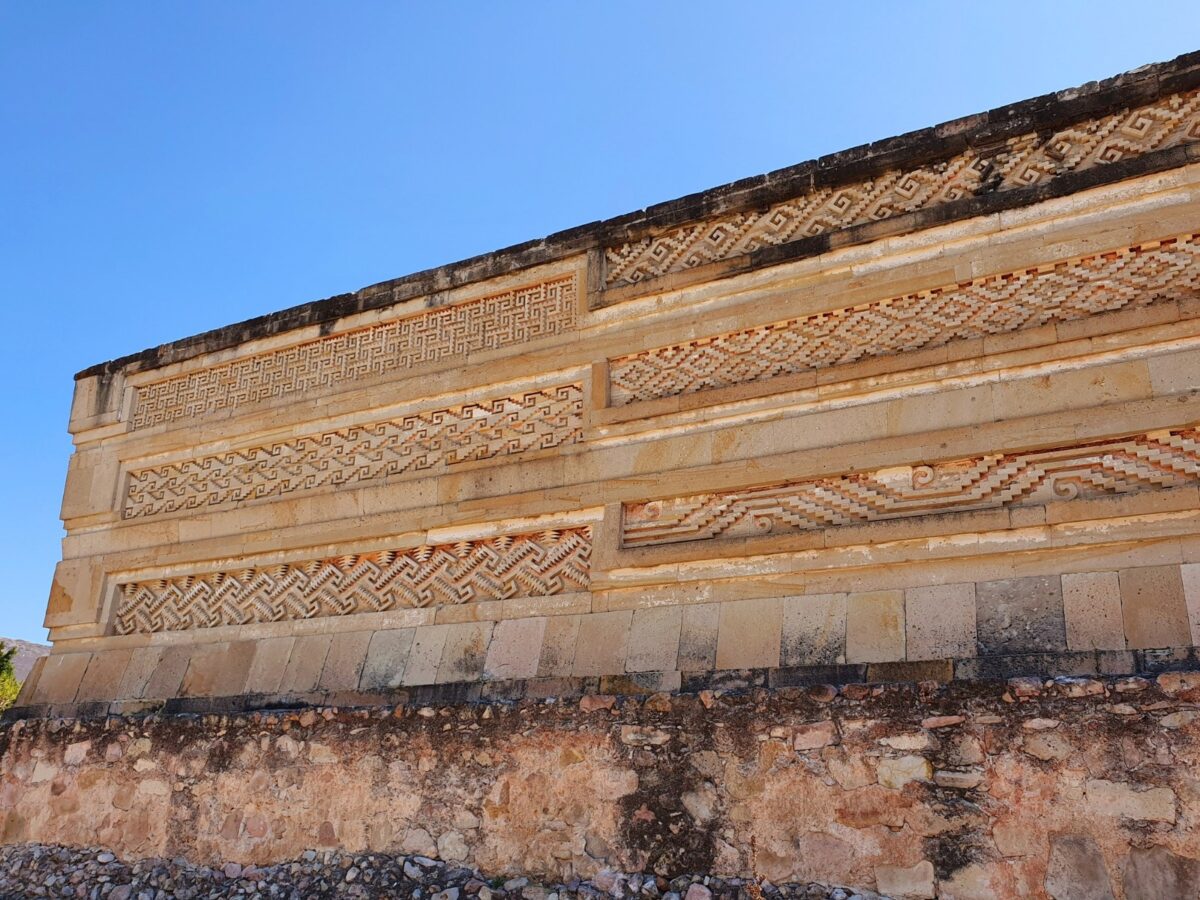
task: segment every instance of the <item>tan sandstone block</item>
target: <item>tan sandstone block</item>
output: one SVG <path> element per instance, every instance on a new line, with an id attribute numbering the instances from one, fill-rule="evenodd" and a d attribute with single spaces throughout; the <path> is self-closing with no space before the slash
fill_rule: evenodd
<path id="1" fill-rule="evenodd" d="M 484 675 L 490 679 L 525 679 L 537 676 L 547 624 L 547 617 L 536 617 L 527 619 L 505 620 L 495 624 L 484 667 Z"/>
<path id="2" fill-rule="evenodd" d="M 149 681 L 162 659 L 164 648 L 152 646 L 135 648 L 120 681 L 115 700 L 134 700 L 142 698 Z"/>
<path id="3" fill-rule="evenodd" d="M 246 690 L 248 694 L 272 695 L 278 693 L 295 644 L 295 637 L 276 637 L 259 640 L 254 658 L 247 679 Z"/>
<path id="4" fill-rule="evenodd" d="M 975 585 L 971 582 L 910 588 L 905 591 L 905 636 L 906 658 L 910 660 L 927 660 L 970 657 L 975 655 L 977 638 Z"/>
<path id="5" fill-rule="evenodd" d="M 331 635 L 316 634 L 297 637 L 280 683 L 279 693 L 294 694 L 311 693 L 317 689 L 331 642 Z"/>
<path id="6" fill-rule="evenodd" d="M 782 634 L 783 604 L 779 597 L 722 602 L 716 656 L 716 669 L 734 669 L 775 667 L 779 665 Z"/>
<path id="7" fill-rule="evenodd" d="M 689 672 L 710 670 L 715 667 L 716 651 L 719 628 L 721 604 L 717 603 L 687 604 L 682 610 L 680 639 L 677 664 L 680 670 Z"/>
<path id="8" fill-rule="evenodd" d="M 450 625 L 436 676 L 437 683 L 451 683 L 477 680 L 482 676 L 493 628 L 493 622 L 473 622 Z"/>
<path id="9" fill-rule="evenodd" d="M 177 697 L 190 661 L 192 645 L 184 644 L 165 647 L 146 685 L 142 695 L 143 699 L 159 700 Z"/>
<path id="10" fill-rule="evenodd" d="M 885 662 L 905 659 L 905 636 L 904 591 L 895 590 L 850 594 L 847 601 L 847 632 L 846 657 L 848 662 Z"/>
<path id="11" fill-rule="evenodd" d="M 53 654 L 48 657 L 38 681 L 32 702 L 58 704 L 73 702 L 77 694 L 83 677 L 91 660 L 92 653 L 77 653 Z"/>
<path id="12" fill-rule="evenodd" d="M 547 621 L 537 675 L 544 677 L 566 677 L 572 674 L 580 626 L 580 616 L 576 615 L 550 617 Z"/>
<path id="13" fill-rule="evenodd" d="M 664 671 L 674 671 L 677 664 L 682 623 L 682 608 L 676 607 L 655 607 L 635 610 L 633 614 L 626 668 L 627 672 Z"/>
<path id="14" fill-rule="evenodd" d="M 1191 640 L 1193 645 L 1200 646 L 1200 563 L 1189 563 L 1181 566 L 1181 576 L 1184 587 L 1186 608 L 1191 632 Z"/>
<path id="15" fill-rule="evenodd" d="M 629 609 L 581 616 L 572 673 L 577 676 L 611 675 L 624 673 L 632 614 Z"/>
<path id="16" fill-rule="evenodd" d="M 47 628 L 97 622 L 99 618 L 103 580 L 103 570 L 97 561 L 90 559 L 71 559 L 57 563 L 49 597 L 45 622 Z"/>
<path id="17" fill-rule="evenodd" d="M 402 684 L 416 630 L 412 628 L 380 630 L 372 635 L 360 681 L 360 689 L 367 692 L 395 689 Z"/>
<path id="18" fill-rule="evenodd" d="M 1130 649 L 1150 649 L 1191 646 L 1192 640 L 1179 565 L 1165 565 L 1120 570 L 1119 577 L 1122 601 L 1122 611 L 1127 643 Z"/>
<path id="19" fill-rule="evenodd" d="M 436 683 L 438 668 L 442 658 L 450 625 L 432 625 L 419 627 L 415 631 L 413 641 L 402 681 L 403 685 L 424 685 Z"/>
<path id="20" fill-rule="evenodd" d="M 357 691 L 372 633 L 367 631 L 345 632 L 333 635 L 318 686 L 321 691 Z"/>
<path id="21" fill-rule="evenodd" d="M 846 656 L 846 593 L 806 595 L 784 598 L 783 605 L 781 666 L 826 665 L 844 663 Z"/>
<path id="22" fill-rule="evenodd" d="M 1125 650 L 1125 639 L 1119 578 L 1117 572 L 1091 572 L 1062 575 L 1062 584 L 1064 611 L 1068 649 L 1075 651 L 1106 650 Z"/>
<path id="23" fill-rule="evenodd" d="M 184 677 L 180 693 L 187 697 L 230 697 L 243 693 L 255 652 L 255 644 L 252 640 L 233 643 L 197 644 L 193 649 L 188 667 Z"/>
<path id="24" fill-rule="evenodd" d="M 76 698 L 76 702 L 97 701 L 110 701 L 117 697 L 124 673 L 130 662 L 132 654 L 131 649 L 113 649 L 95 652 L 81 681 Z"/>

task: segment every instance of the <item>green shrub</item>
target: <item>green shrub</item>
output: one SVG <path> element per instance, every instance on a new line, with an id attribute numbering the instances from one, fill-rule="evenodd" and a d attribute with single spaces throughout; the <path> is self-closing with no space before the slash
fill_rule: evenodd
<path id="1" fill-rule="evenodd" d="M 21 685 L 16 678 L 13 665 L 13 660 L 17 651 L 16 647 L 6 648 L 0 643 L 0 710 L 7 709 L 15 702 L 19 694 Z"/>

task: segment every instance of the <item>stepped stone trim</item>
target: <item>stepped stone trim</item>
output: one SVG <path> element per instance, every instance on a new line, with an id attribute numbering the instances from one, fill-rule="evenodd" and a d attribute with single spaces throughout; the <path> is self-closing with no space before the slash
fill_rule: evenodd
<path id="1" fill-rule="evenodd" d="M 627 548 L 758 535 L 801 532 L 839 526 L 948 513 L 1046 503 L 1060 500 L 1172 488 L 1200 482 L 1200 431 L 1193 425 L 1177 429 L 1149 432 L 1119 439 L 1019 453 L 983 455 L 939 464 L 897 467 L 862 473 L 628 504 L 623 508 L 622 545 Z"/>
<path id="2" fill-rule="evenodd" d="M 167 424 L 369 377 L 411 372 L 445 359 L 509 347 L 572 330 L 576 321 L 577 279 L 574 273 L 466 302 L 430 310 L 372 326 L 206 368 L 136 388 L 136 402 L 131 421 L 135 429 Z"/>
<path id="3" fill-rule="evenodd" d="M 219 572 L 131 582 L 121 585 L 115 628 L 118 634 L 147 633 L 211 628 L 220 626 L 308 619 L 520 597 L 546 596 L 588 589 L 590 583 L 591 527 L 579 527 L 445 544 Z"/>
<path id="4" fill-rule="evenodd" d="M 133 470 L 128 479 L 123 512 L 124 519 L 143 518 L 185 510 L 208 509 L 327 488 L 371 482 L 406 473 L 445 470 L 458 464 L 565 446 L 582 439 L 583 385 L 574 383 L 482 401 L 420 411 L 375 422 Z"/>
<path id="5" fill-rule="evenodd" d="M 1049 134 L 1032 131 L 1008 138 L 1000 147 L 972 147 L 946 160 L 908 169 L 897 168 L 855 183 L 821 187 L 763 209 L 711 218 L 680 228 L 605 248 L 605 287 L 629 285 L 804 238 L 921 210 L 985 193 L 1001 192 L 1036 185 L 1071 172 L 1084 171 L 1182 144 L 1200 141 L 1200 90 L 1164 96 L 1151 103 L 1079 122 Z"/>
<path id="6" fill-rule="evenodd" d="M 1187 234 L 1078 258 L 990 276 L 879 301 L 693 340 L 612 359 L 609 363 L 610 403 L 615 406 L 743 384 L 947 344 L 951 341 L 1007 333 L 1051 323 L 1074 321 L 1101 313 L 1147 306 L 1164 300 L 1195 296 L 1200 290 L 1200 234 Z"/>

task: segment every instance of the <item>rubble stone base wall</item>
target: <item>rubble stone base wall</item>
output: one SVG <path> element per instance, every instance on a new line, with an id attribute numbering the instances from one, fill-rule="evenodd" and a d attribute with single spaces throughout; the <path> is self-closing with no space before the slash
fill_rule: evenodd
<path id="1" fill-rule="evenodd" d="M 200 863 L 270 864 L 315 849 L 414 853 L 472 865 L 485 872 L 562 879 L 641 871 L 667 875 L 696 872 L 849 885 L 899 897 L 1184 897 L 1200 893 L 1200 673 L 1165 673 L 1156 678 L 1013 680 L 1006 682 L 789 688 L 462 704 L 79 720 L 36 719 L 7 723 L 0 732 L 0 841 L 103 845 L 126 858 L 178 855 Z"/>

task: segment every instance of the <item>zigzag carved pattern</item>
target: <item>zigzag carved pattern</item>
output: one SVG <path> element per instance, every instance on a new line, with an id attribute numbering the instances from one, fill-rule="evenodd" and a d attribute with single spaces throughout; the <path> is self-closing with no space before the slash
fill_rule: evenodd
<path id="1" fill-rule="evenodd" d="M 815 235 L 888 218 L 984 193 L 1030 186 L 1069 172 L 1089 169 L 1200 139 L 1200 90 L 1166 96 L 1144 106 L 1079 123 L 1045 137 L 1031 132 L 1009 139 L 998 152 L 984 152 L 973 148 L 937 164 L 886 173 L 860 183 L 817 189 L 759 211 L 714 218 L 605 249 L 605 285 L 611 287 L 630 284 Z"/>
<path id="2" fill-rule="evenodd" d="M 1200 235 L 1192 234 L 1054 264 L 983 278 L 854 307 L 779 322 L 638 353 L 609 361 L 610 401 L 614 406 L 751 382 L 949 343 L 953 340 L 996 334 L 1194 295 L 1200 291 Z"/>
<path id="3" fill-rule="evenodd" d="M 138 387 L 131 425 L 141 428 L 202 416 L 218 411 L 373 376 L 413 370 L 448 358 L 511 346 L 572 330 L 576 316 L 576 277 L 570 275 L 466 302 L 439 308 L 376 325 L 261 354 Z"/>
<path id="4" fill-rule="evenodd" d="M 1093 497 L 1183 486 L 1200 482 L 1200 432 L 1190 427 L 1074 446 L 1012 454 L 982 456 L 929 466 L 908 467 L 626 505 L 623 518 L 623 546 L 630 547 L 796 532 L 904 518 L 1043 503 L 1079 497 Z"/>
<path id="5" fill-rule="evenodd" d="M 115 627 L 118 634 L 162 632 L 344 615 L 522 597 L 543 596 L 586 590 L 590 583 L 591 528 L 583 527 L 400 550 L 393 550 L 263 567 L 123 584 Z"/>
<path id="6" fill-rule="evenodd" d="M 577 383 L 469 404 L 426 410 L 388 420 L 131 471 L 123 512 L 125 519 L 152 516 L 182 510 L 208 508 L 337 486 L 372 481 L 405 473 L 452 467 L 456 464 L 560 446 L 580 441 L 582 424 L 582 387 Z"/>

